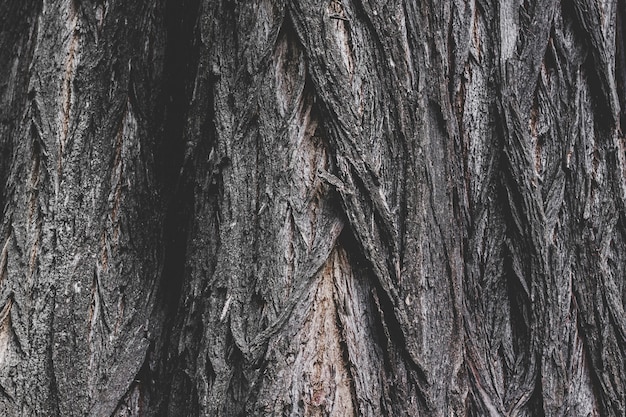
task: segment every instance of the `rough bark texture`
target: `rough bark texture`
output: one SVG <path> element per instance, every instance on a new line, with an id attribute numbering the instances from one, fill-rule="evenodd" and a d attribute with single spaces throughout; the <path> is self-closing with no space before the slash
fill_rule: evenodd
<path id="1" fill-rule="evenodd" d="M 626 119 L 626 3 L 622 0 L 429 1 L 323 0 L 102 0 L 7 0 L 0 2 L 0 412 L 1 416 L 237 416 L 241 415 L 334 416 L 622 416 L 626 414 L 626 142 L 620 126 Z"/>

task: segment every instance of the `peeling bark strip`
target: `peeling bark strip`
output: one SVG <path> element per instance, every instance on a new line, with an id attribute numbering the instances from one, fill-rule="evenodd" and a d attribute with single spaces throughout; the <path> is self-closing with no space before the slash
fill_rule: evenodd
<path id="1" fill-rule="evenodd" d="M 27 0 L 0 4 L 0 416 L 202 416 L 277 415 L 300 416 L 624 416 L 626 409 L 626 142 L 622 132 L 626 103 L 625 0 L 426 1 L 324 0 L 172 0 L 123 2 L 116 0 Z"/>

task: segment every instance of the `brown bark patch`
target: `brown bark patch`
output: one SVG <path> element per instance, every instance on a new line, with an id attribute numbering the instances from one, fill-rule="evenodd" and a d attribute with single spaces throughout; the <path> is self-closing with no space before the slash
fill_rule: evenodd
<path id="1" fill-rule="evenodd" d="M 338 323 L 338 300 L 343 300 L 343 296 L 337 293 L 336 280 L 341 279 L 342 270 L 347 269 L 347 258 L 341 254 L 339 249 L 335 249 L 320 272 L 319 281 L 309 316 L 303 326 L 301 332 L 302 342 L 299 355 L 302 361 L 302 381 L 306 381 L 303 387 L 304 391 L 302 396 L 305 401 L 305 416 L 346 416 L 355 415 L 353 392 L 350 373 L 344 355 L 344 338 Z"/>

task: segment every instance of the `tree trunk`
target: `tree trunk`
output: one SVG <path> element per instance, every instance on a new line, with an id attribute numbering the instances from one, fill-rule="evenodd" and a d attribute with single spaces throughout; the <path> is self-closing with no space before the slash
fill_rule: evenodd
<path id="1" fill-rule="evenodd" d="M 137 0 L 1 1 L 0 7 L 0 414 L 8 416 L 231 416 L 257 415 L 318 416 L 624 416 L 626 412 L 626 141 L 620 127 L 626 115 L 625 1 L 577 0 L 408 2 L 364 0 Z"/>

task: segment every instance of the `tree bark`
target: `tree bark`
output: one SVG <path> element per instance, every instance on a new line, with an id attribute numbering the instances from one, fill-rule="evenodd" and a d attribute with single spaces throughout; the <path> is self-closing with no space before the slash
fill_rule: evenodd
<path id="1" fill-rule="evenodd" d="M 11 0 L 0 3 L 0 414 L 10 416 L 237 416 L 241 415 L 338 416 L 622 416 L 626 414 L 626 142 L 620 127 L 626 114 L 625 1 L 520 1 L 230 0 L 139 1 L 91 0 Z"/>

